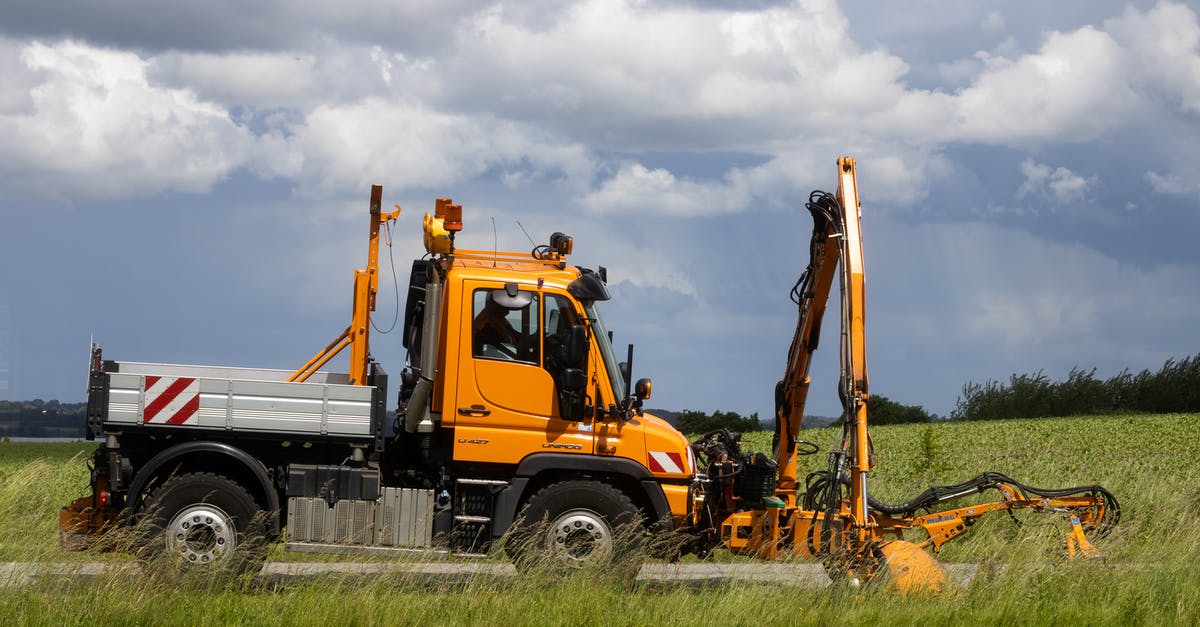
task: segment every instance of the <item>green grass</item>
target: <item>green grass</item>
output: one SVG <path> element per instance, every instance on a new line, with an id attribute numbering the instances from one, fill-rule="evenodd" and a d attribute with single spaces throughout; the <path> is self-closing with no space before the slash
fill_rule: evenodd
<path id="1" fill-rule="evenodd" d="M 1061 555 L 1062 523 L 1049 514 L 1018 528 L 1002 513 L 993 514 L 943 551 L 942 561 L 980 564 L 980 571 L 968 586 L 935 598 L 906 598 L 869 587 L 821 589 L 745 582 L 644 585 L 631 589 L 595 572 L 561 579 L 542 577 L 475 577 L 449 581 L 410 575 L 324 577 L 287 582 L 237 581 L 220 587 L 189 580 L 168 582 L 116 573 L 84 581 L 49 577 L 34 584 L 0 589 L 0 616 L 15 624 L 382 624 L 700 624 L 767 625 L 842 621 L 947 624 L 1196 624 L 1200 619 L 1200 484 L 1195 456 L 1200 449 L 1200 414 L 1185 414 L 888 426 L 872 429 L 878 465 L 872 476 L 872 492 L 885 501 L 905 500 L 931 484 L 954 483 L 992 469 L 1041 488 L 1100 483 L 1116 494 L 1123 508 L 1122 522 L 1110 536 L 1098 542 L 1104 559 L 1067 561 Z M 0 452 L 0 561 L 124 560 L 121 556 L 60 553 L 55 538 L 57 508 L 86 490 L 86 457 L 93 445 L 1 443 Z M 835 428 L 802 432 L 826 451 L 840 434 Z M 824 465 L 824 452 L 801 460 L 804 472 Z M 746 446 L 762 450 L 769 445 L 769 435 L 750 435 Z"/>
<path id="2" fill-rule="evenodd" d="M 24 559 L 78 559 L 59 552 L 57 541 L 58 509 L 89 491 L 89 473 L 86 465 L 97 444 L 88 442 L 48 443 L 14 442 L 0 442 L 0 562 Z"/>

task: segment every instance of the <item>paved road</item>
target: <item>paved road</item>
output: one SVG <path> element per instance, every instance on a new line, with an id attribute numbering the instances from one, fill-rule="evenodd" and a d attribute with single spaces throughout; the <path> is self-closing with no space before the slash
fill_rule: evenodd
<path id="1" fill-rule="evenodd" d="M 437 561 L 433 562 L 267 562 L 258 576 L 263 582 L 296 583 L 328 576 L 348 577 L 361 576 L 375 578 L 382 575 L 450 580 L 479 577 L 502 578 L 516 577 L 517 573 L 511 564 L 479 561 Z M 807 587 L 823 587 L 831 583 L 819 563 L 781 564 L 723 563 L 645 564 L 637 577 L 641 581 L 653 581 L 667 583 L 718 583 L 730 581 L 743 581 Z M 52 578 L 67 583 L 86 583 L 102 576 L 120 575 L 135 576 L 141 571 L 135 563 L 62 563 L 0 562 L 0 587 L 24 586 L 45 578 Z M 943 564 L 950 580 L 959 585 L 966 585 L 978 570 L 975 564 Z"/>

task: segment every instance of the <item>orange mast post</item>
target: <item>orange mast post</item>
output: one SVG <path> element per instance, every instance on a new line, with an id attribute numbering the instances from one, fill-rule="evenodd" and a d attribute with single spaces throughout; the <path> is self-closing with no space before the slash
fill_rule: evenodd
<path id="1" fill-rule="evenodd" d="M 370 359 L 369 345 L 370 327 L 370 313 L 375 309 L 378 284 L 378 259 L 380 227 L 388 222 L 395 221 L 401 212 L 399 205 L 393 212 L 383 213 L 381 207 L 382 185 L 372 185 L 370 201 L 370 219 L 367 268 L 355 270 L 351 324 L 334 340 L 310 359 L 288 378 L 289 382 L 303 382 L 347 346 L 351 348 L 349 373 L 350 383 L 354 385 L 366 385 Z"/>

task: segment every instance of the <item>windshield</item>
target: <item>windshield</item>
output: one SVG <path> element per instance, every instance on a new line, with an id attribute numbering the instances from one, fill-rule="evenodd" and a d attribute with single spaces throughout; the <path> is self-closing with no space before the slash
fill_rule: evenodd
<path id="1" fill-rule="evenodd" d="M 613 387 L 614 397 L 620 403 L 626 396 L 625 385 L 618 366 L 606 329 L 598 312 L 595 307 L 595 302 L 590 302 L 585 305 L 586 314 L 592 326 L 592 330 L 595 335 L 597 344 L 603 357 L 604 363 Z"/>

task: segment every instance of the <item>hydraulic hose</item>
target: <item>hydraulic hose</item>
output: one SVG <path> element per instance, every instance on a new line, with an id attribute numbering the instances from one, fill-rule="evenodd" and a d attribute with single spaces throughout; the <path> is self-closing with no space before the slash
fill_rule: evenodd
<path id="1" fill-rule="evenodd" d="M 1100 496 L 1105 504 L 1102 520 L 1096 521 L 1095 531 L 1102 537 L 1120 520 L 1120 505 L 1114 495 L 1102 486 L 1094 485 L 1051 489 L 1034 487 L 1017 481 L 1001 473 L 986 472 L 959 484 L 932 486 L 914 497 L 901 503 L 889 504 L 867 495 L 868 506 L 873 510 L 890 516 L 911 517 L 919 510 L 926 509 L 943 502 L 1006 485 L 1014 487 L 1025 497 L 1059 498 L 1081 495 Z M 806 480 L 806 491 L 804 495 L 804 505 L 806 509 L 824 508 L 829 499 L 840 493 L 830 480 L 831 471 L 818 471 L 809 474 Z M 840 484 L 848 485 L 850 477 L 841 475 Z"/>

